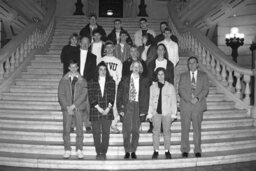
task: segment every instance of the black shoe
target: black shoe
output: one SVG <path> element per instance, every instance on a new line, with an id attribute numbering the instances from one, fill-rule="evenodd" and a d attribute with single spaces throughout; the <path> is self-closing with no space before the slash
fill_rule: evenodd
<path id="1" fill-rule="evenodd" d="M 183 158 L 187 158 L 188 157 L 188 153 L 187 152 L 183 152 L 182 155 Z"/>
<path id="2" fill-rule="evenodd" d="M 132 160 L 133 159 L 137 159 L 137 156 L 135 152 L 132 152 L 131 155 Z"/>
<path id="3" fill-rule="evenodd" d="M 159 154 L 157 151 L 154 151 L 153 156 L 152 154 L 152 159 L 157 159 Z"/>
<path id="4" fill-rule="evenodd" d="M 127 151 L 124 157 L 124 159 L 129 159 L 130 155 L 129 151 L 128 153 Z"/>
<path id="5" fill-rule="evenodd" d="M 71 127 L 70 129 L 70 133 L 74 133 L 75 131 L 74 132 L 74 127 Z"/>
<path id="6" fill-rule="evenodd" d="M 169 151 L 164 153 L 166 154 L 165 155 L 166 159 L 171 159 L 172 157 Z"/>
<path id="7" fill-rule="evenodd" d="M 102 154 L 101 155 L 101 160 L 106 160 L 106 154 L 104 153 Z"/>
<path id="8" fill-rule="evenodd" d="M 92 132 L 92 128 L 90 127 L 86 127 L 86 131 L 87 133 L 91 133 Z"/>
<path id="9" fill-rule="evenodd" d="M 201 158 L 201 153 L 195 153 L 195 157 L 199 158 L 200 156 Z"/>
<path id="10" fill-rule="evenodd" d="M 96 157 L 97 160 L 100 160 L 101 159 L 101 155 L 99 154 L 97 154 Z"/>

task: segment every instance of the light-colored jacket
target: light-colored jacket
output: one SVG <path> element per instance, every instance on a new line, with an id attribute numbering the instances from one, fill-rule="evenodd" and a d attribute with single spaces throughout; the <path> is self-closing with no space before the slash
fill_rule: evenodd
<path id="1" fill-rule="evenodd" d="M 162 115 L 170 115 L 173 117 L 171 118 L 176 118 L 177 108 L 177 103 L 175 89 L 173 85 L 166 81 L 162 89 Z M 157 114 L 157 110 L 158 100 L 160 92 L 160 88 L 159 88 L 157 83 L 155 83 L 151 85 L 150 90 L 149 109 L 148 112 L 149 117 L 153 116 Z"/>

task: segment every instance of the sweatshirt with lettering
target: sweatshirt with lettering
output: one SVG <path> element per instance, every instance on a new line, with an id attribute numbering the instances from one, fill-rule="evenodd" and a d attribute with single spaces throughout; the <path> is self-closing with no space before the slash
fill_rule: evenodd
<path id="1" fill-rule="evenodd" d="M 109 56 L 107 55 L 102 58 L 101 59 L 102 62 L 103 60 L 106 64 L 108 68 L 108 70 L 114 81 L 115 81 L 116 85 L 118 85 L 121 80 L 122 76 L 122 66 L 123 68 L 121 60 L 117 58 L 114 56 Z"/>

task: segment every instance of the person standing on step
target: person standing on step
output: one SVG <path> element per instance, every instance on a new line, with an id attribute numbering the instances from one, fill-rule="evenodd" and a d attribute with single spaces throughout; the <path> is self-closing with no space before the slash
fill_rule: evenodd
<path id="1" fill-rule="evenodd" d="M 155 44 L 157 44 L 163 40 L 164 40 L 165 36 L 164 35 L 165 28 L 168 28 L 168 23 L 165 21 L 164 21 L 160 23 L 160 28 L 161 34 L 157 35 L 155 38 Z M 178 39 L 175 35 L 171 34 L 172 35 L 170 37 L 172 41 L 178 44 Z M 171 33 L 172 33 L 172 31 L 170 28 Z"/>
<path id="2" fill-rule="evenodd" d="M 82 37 L 80 41 L 80 49 L 77 53 L 73 54 L 75 60 L 78 61 L 79 61 L 79 71 L 82 77 L 88 82 L 92 79 L 96 70 L 96 56 L 89 51 L 88 52 L 89 45 L 90 47 L 90 42 L 88 37 Z M 83 116 L 83 118 L 85 126 L 87 132 L 91 132 L 91 124 L 89 120 L 89 113 L 85 113 Z M 89 106 L 88 107 L 89 109 Z"/>
<path id="3" fill-rule="evenodd" d="M 189 71 L 181 74 L 179 84 L 178 90 L 180 97 L 180 106 L 181 128 L 181 147 L 182 157 L 187 158 L 190 150 L 189 137 L 189 133 L 191 122 L 192 120 L 193 131 L 194 151 L 195 157 L 201 157 L 201 125 L 203 118 L 203 112 L 207 109 L 206 100 L 209 90 L 209 83 L 207 75 L 203 72 L 198 70 L 198 66 L 199 66 L 197 57 L 192 56 L 187 59 L 187 64 Z"/>
<path id="4" fill-rule="evenodd" d="M 124 159 L 129 159 L 130 155 L 133 160 L 137 158 L 136 152 L 138 144 L 139 138 L 139 130 L 141 123 L 140 119 L 145 117 L 147 113 L 149 100 L 149 82 L 147 78 L 142 76 L 141 74 L 143 71 L 143 67 L 140 61 L 137 60 L 132 62 L 130 69 L 132 73 L 128 76 L 123 78 L 118 88 L 117 103 L 118 111 L 122 118 L 123 122 L 123 138 L 125 153 Z"/>
<path id="5" fill-rule="evenodd" d="M 64 46 L 62 49 L 60 59 L 61 59 L 61 63 L 63 63 L 63 77 L 68 71 L 69 73 L 69 68 L 68 70 L 69 65 L 69 61 L 71 60 L 74 53 L 78 53 L 76 52 L 79 51 L 79 47 L 78 40 L 79 40 L 78 35 L 77 33 L 73 33 L 69 38 L 69 44 Z"/>
<path id="6" fill-rule="evenodd" d="M 104 55 L 104 47 L 105 49 L 104 45 L 105 47 L 104 43 L 101 39 L 101 33 L 99 29 L 95 29 L 94 31 L 93 29 L 93 38 L 94 40 L 90 47 L 90 51 L 95 55 L 97 56 L 97 65 L 101 60 L 101 59 Z"/>
<path id="7" fill-rule="evenodd" d="M 108 40 L 112 41 L 114 45 L 116 45 L 120 43 L 121 41 L 121 32 L 124 31 L 128 34 L 126 34 L 127 36 L 126 43 L 130 45 L 134 44 L 133 43 L 131 38 L 127 31 L 123 29 L 122 25 L 122 21 L 119 19 L 115 19 L 114 22 L 114 27 L 113 29 L 107 37 L 107 41 Z"/>
<path id="8" fill-rule="evenodd" d="M 106 155 L 108 148 L 109 144 L 109 140 L 110 128 L 112 121 L 114 118 L 113 112 L 113 108 L 115 97 L 115 83 L 111 76 L 109 74 L 107 67 L 107 66 L 103 61 L 98 64 L 95 76 L 88 84 L 89 97 L 90 105 L 91 105 L 90 112 L 90 120 L 92 123 L 92 128 L 94 143 L 96 151 L 97 154 L 96 159 L 106 159 Z"/>
<path id="9" fill-rule="evenodd" d="M 123 30 L 121 30 L 120 33 L 120 41 L 119 43 L 115 45 L 114 56 L 121 60 L 122 64 L 126 59 L 130 58 L 129 57 L 131 44 L 130 46 L 127 42 L 128 35 L 127 31 Z"/>
<path id="10" fill-rule="evenodd" d="M 89 22 L 85 27 L 81 29 L 80 34 L 79 32 L 80 37 L 88 37 L 90 41 L 91 44 L 93 41 L 93 30 L 98 29 L 101 34 L 102 37 L 101 38 L 104 42 L 106 39 L 106 33 L 103 27 L 97 24 L 97 16 L 94 14 L 90 14 L 89 18 Z"/>
<path id="11" fill-rule="evenodd" d="M 150 87 L 150 91 L 149 106 L 147 118 L 148 119 L 153 122 L 153 140 L 154 152 L 152 158 L 153 159 L 157 159 L 159 154 L 160 135 L 161 125 L 163 125 L 164 146 L 165 150 L 165 155 L 166 159 L 171 159 L 170 148 L 170 144 L 171 132 L 170 130 L 172 121 L 177 118 L 176 117 L 177 109 L 177 105 L 176 94 L 174 86 L 172 84 L 165 80 L 166 71 L 164 68 L 160 67 L 156 69 L 155 74 L 157 83 L 151 85 Z"/>
<path id="12" fill-rule="evenodd" d="M 147 33 L 151 34 L 154 38 L 156 36 L 155 32 L 151 29 L 148 28 L 148 26 L 147 19 L 145 18 L 141 18 L 139 22 L 140 22 L 140 30 L 136 31 L 134 35 L 135 45 L 138 46 L 138 47 L 143 45 L 142 40 L 142 36 L 146 34 Z"/>
<path id="13" fill-rule="evenodd" d="M 84 157 L 83 152 L 83 127 L 82 116 L 84 112 L 87 112 L 88 108 L 88 99 L 87 94 L 88 96 L 87 84 L 86 80 L 79 74 L 78 69 L 79 68 L 77 62 L 72 59 L 69 63 L 69 72 L 60 80 L 58 88 L 58 98 L 61 108 L 63 115 L 63 135 L 65 152 L 63 157 L 67 159 L 70 158 L 71 154 L 70 130 L 72 120 L 72 116 L 74 116 L 76 128 L 76 146 L 77 156 L 80 160 Z"/>
<path id="14" fill-rule="evenodd" d="M 101 59 L 106 63 L 108 70 L 111 76 L 115 82 L 116 87 L 116 91 L 117 91 L 117 88 L 122 78 L 122 68 L 123 66 L 121 60 L 114 56 L 114 47 L 115 49 L 113 42 L 109 41 L 106 41 L 105 44 L 105 48 L 106 56 L 105 56 Z M 120 133 L 119 129 L 117 127 L 117 123 L 120 119 L 119 115 L 117 111 L 116 104 L 116 97 L 115 95 L 115 100 L 113 108 L 114 115 L 114 119 L 110 128 L 111 133 Z M 114 93 L 116 94 L 118 93 Z"/>

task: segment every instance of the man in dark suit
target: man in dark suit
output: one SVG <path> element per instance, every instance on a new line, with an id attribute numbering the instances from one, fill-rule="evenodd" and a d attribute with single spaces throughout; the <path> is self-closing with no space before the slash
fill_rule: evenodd
<path id="1" fill-rule="evenodd" d="M 180 96 L 180 106 L 181 128 L 181 147 L 182 157 L 187 157 L 190 150 L 189 137 L 189 133 L 191 121 L 193 126 L 193 133 L 194 149 L 195 157 L 201 157 L 201 125 L 203 117 L 203 113 L 207 108 L 206 101 L 206 97 L 208 93 L 209 89 L 209 84 L 207 75 L 203 72 L 198 70 L 198 58 L 191 56 L 187 61 L 189 71 L 181 74 L 179 83 L 179 87 L 178 91 Z"/>
<path id="2" fill-rule="evenodd" d="M 90 45 L 90 41 L 88 37 L 82 37 L 80 41 L 80 51 L 79 51 L 75 54 L 74 55 L 75 60 L 78 61 L 79 65 L 79 71 L 82 77 L 84 77 L 87 82 L 89 82 L 94 76 L 96 69 L 96 56 L 89 51 L 88 50 L 88 49 Z M 84 122 L 86 129 L 86 131 L 91 131 L 91 124 L 89 120 L 89 115 L 85 114 L 83 118 L 84 118 Z"/>

